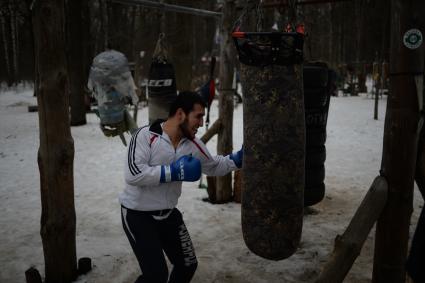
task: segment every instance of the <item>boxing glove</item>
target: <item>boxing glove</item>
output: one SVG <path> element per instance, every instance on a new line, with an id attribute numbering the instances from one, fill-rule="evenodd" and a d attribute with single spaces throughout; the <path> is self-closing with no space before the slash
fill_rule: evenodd
<path id="1" fill-rule="evenodd" d="M 174 181 L 188 181 L 193 182 L 199 180 L 201 173 L 201 165 L 200 161 L 196 158 L 191 156 L 186 155 L 181 157 L 176 161 L 169 165 L 161 165 L 161 173 L 160 182 L 163 183 Z"/>
<path id="2" fill-rule="evenodd" d="M 239 168 L 243 167 L 242 166 L 243 156 L 243 146 L 240 150 L 229 155 L 229 158 L 234 161 L 235 165 Z"/>

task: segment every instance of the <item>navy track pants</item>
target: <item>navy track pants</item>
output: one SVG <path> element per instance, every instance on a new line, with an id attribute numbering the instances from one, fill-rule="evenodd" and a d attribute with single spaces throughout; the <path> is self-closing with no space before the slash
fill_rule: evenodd
<path id="1" fill-rule="evenodd" d="M 121 210 L 123 227 L 138 261 L 142 273 L 134 283 L 181 283 L 190 282 L 194 274 L 197 267 L 197 261 L 192 242 L 189 234 L 183 220 L 181 212 L 175 207 L 167 218 L 161 220 L 157 220 L 148 212 L 139 211 L 128 209 L 122 206 Z M 170 276 L 169 275 L 164 252 L 173 266 Z"/>

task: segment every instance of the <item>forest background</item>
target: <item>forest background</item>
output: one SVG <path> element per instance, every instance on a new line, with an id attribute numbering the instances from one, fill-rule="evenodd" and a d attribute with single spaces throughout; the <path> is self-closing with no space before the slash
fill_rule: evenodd
<path id="1" fill-rule="evenodd" d="M 126 5 L 107 0 L 93 0 L 89 1 L 75 0 L 67 0 L 66 15 L 69 26 L 80 31 L 76 33 L 68 29 L 67 47 L 69 51 L 82 50 L 77 55 L 82 61 L 84 68 L 80 74 L 82 81 L 87 80 L 90 66 L 94 56 L 108 48 L 113 48 L 125 54 L 130 62 L 134 63 L 136 84 L 140 85 L 142 79 L 147 77 L 152 56 L 159 34 L 164 31 L 168 44 L 169 56 L 175 67 L 178 85 L 178 89 L 194 89 L 203 83 L 208 73 L 206 58 L 212 55 L 218 56 L 220 40 L 218 29 L 220 22 L 217 18 L 171 12 L 166 12 L 162 10 L 133 5 Z M 305 60 L 320 60 L 326 62 L 344 77 L 348 71 L 358 73 L 362 78 L 368 73 L 372 73 L 372 65 L 374 61 L 388 61 L 389 39 L 389 2 L 384 0 L 360 0 L 356 1 L 339 1 L 309 5 L 298 5 L 296 11 L 297 21 L 305 24 L 307 35 L 305 45 Z M 6 82 L 10 87 L 22 81 L 34 81 L 34 67 L 33 36 L 30 10 L 36 1 L 26 0 L 6 0 L 0 2 L 0 66 L 0 82 Z M 264 8 L 264 26 L 270 29 L 273 25 L 283 29 L 289 21 L 288 9 L 274 7 Z M 203 0 L 199 1 L 177 0 L 166 3 L 214 11 L 221 11 L 223 0 L 213 1 Z M 242 12 L 244 1 L 236 1 L 235 20 Z M 69 25 L 71 21 L 78 24 Z"/>

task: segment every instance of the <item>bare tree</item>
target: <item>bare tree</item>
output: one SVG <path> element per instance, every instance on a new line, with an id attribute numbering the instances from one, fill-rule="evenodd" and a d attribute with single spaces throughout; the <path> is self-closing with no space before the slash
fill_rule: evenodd
<path id="1" fill-rule="evenodd" d="M 86 75 L 83 54 L 84 54 L 83 47 L 83 37 L 84 33 L 82 24 L 83 20 L 82 14 L 84 10 L 82 5 L 87 5 L 87 1 L 77 0 L 66 0 L 67 22 L 67 45 L 66 43 L 68 58 L 68 68 L 70 92 L 71 119 L 70 122 L 71 126 L 83 125 L 87 123 L 86 118 L 85 93 Z"/>
<path id="2" fill-rule="evenodd" d="M 8 22 L 7 20 L 10 16 L 10 12 L 8 2 L 5 2 L 1 4 L 0 9 L 0 19 L 3 46 L 2 46 L 4 54 L 4 60 L 6 67 L 8 85 L 10 86 L 11 85 L 13 80 L 12 75 L 12 67 L 10 57 L 9 44 L 10 40 L 8 36 L 10 34 L 8 26 Z"/>
<path id="3" fill-rule="evenodd" d="M 17 6 L 15 2 L 15 0 L 11 0 L 8 5 L 10 18 L 10 27 L 11 43 L 12 49 L 11 47 L 12 54 L 13 78 L 14 76 L 16 82 L 16 77 L 19 71 L 18 68 L 18 51 L 17 36 L 18 32 L 17 25 Z"/>
<path id="4" fill-rule="evenodd" d="M 60 282 L 64 283 L 73 281 L 77 275 L 76 252 L 76 221 L 74 201 L 73 164 L 74 156 L 74 145 L 69 126 L 69 99 L 67 69 L 65 50 L 64 0 L 35 1 L 32 18 L 34 31 L 34 40 L 36 64 L 36 91 L 39 110 L 40 146 L 38 152 L 38 162 L 40 174 L 40 181 L 42 212 L 41 219 L 41 232 L 45 263 L 45 272 L 46 282 Z"/>

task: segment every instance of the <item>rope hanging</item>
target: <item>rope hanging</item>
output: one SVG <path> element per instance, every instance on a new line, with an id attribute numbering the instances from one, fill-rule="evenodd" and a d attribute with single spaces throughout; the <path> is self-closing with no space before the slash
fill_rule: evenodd
<path id="1" fill-rule="evenodd" d="M 160 33 L 159 37 L 157 41 L 153 55 L 153 60 L 159 63 L 166 63 L 168 60 L 168 52 L 166 44 L 165 35 L 164 33 Z"/>

